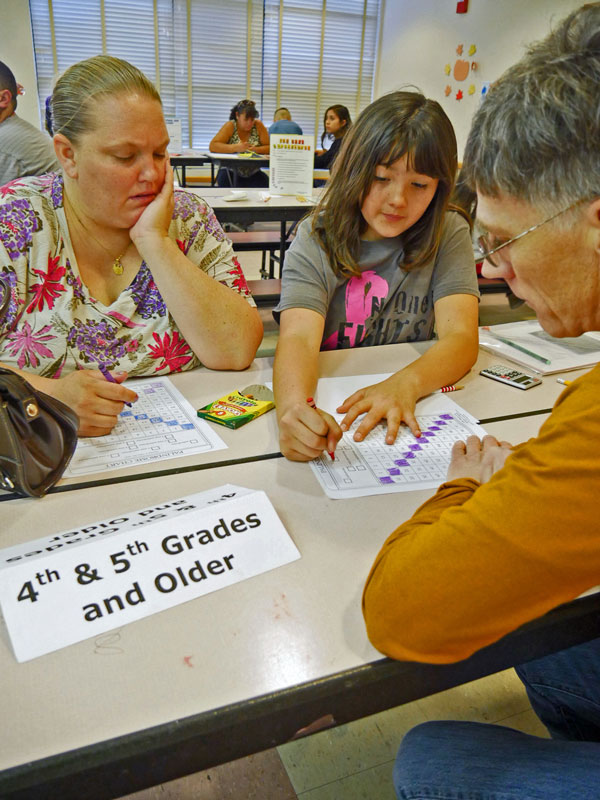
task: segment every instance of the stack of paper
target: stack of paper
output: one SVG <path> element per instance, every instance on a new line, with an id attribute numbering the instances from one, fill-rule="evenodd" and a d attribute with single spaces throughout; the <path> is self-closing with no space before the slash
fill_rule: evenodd
<path id="1" fill-rule="evenodd" d="M 600 362 L 600 332 L 588 332 L 578 337 L 554 338 L 544 331 L 536 319 L 511 323 L 479 328 L 479 342 L 482 349 L 526 367 L 530 370 L 543 374 L 548 374 L 590 367 Z"/>

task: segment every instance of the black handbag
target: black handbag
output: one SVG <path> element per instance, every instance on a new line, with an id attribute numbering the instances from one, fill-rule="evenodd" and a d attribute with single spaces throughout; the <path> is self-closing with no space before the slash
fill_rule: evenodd
<path id="1" fill-rule="evenodd" d="M 74 411 L 60 401 L 36 390 L 16 372 L 0 367 L 0 488 L 27 496 L 41 497 L 60 479 L 70 460 L 77 444 L 78 417 Z M 8 305 L 10 294 L 8 283 L 0 277 L 0 319 Z"/>

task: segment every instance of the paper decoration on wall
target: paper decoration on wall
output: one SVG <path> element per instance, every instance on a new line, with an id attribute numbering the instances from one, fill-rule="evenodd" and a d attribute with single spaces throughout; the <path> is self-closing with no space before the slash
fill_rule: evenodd
<path id="1" fill-rule="evenodd" d="M 459 0 L 461 1 L 457 2 L 456 11 L 457 14 L 467 13 L 468 9 L 468 0 Z"/>
<path id="2" fill-rule="evenodd" d="M 468 77 L 470 68 L 469 62 L 461 59 L 457 59 L 455 63 L 453 74 L 454 79 L 459 82 L 464 81 Z"/>
<path id="3" fill-rule="evenodd" d="M 458 44 L 455 49 L 457 56 L 453 66 L 447 63 L 444 67 L 444 73 L 458 83 L 461 83 L 470 78 L 472 82 L 475 73 L 478 69 L 479 63 L 475 61 L 471 61 L 461 55 L 468 53 L 469 57 L 477 52 L 477 46 L 473 43 L 469 45 Z M 475 95 L 478 91 L 478 86 L 474 83 L 469 83 L 468 88 L 466 86 L 462 89 L 447 82 L 444 89 L 444 95 L 449 98 L 453 93 L 456 100 L 461 102 L 465 97 Z M 483 90 L 481 94 L 486 94 Z"/>

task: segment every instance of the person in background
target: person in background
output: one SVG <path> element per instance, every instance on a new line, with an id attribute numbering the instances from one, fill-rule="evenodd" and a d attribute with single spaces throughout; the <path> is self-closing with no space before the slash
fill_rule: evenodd
<path id="1" fill-rule="evenodd" d="M 391 658 L 438 663 L 457 662 L 600 583 L 600 524 L 598 512 L 600 366 L 595 367 L 563 391 L 537 436 L 515 448 L 490 436 L 455 443 L 446 484 L 386 540 L 370 572 L 362 599 L 369 640 Z M 600 121 L 597 107 L 600 81 L 600 2 L 575 9 L 542 41 L 531 46 L 525 56 L 493 84 L 475 116 L 464 153 L 463 174 L 477 193 L 477 213 L 486 277 L 500 277 L 533 308 L 543 329 L 553 337 L 578 337 L 600 329 Z M 600 795 L 600 638 L 518 666 L 533 708 L 553 738 L 543 739 L 503 727 L 470 722 L 429 722 L 407 733 L 398 753 L 393 781 L 399 798 L 427 797 L 532 800 L 596 800 Z"/>
<path id="2" fill-rule="evenodd" d="M 273 117 L 274 121 L 269 130 L 269 135 L 274 134 L 296 134 L 300 135 L 303 133 L 302 129 L 297 123 L 293 121 L 289 109 L 282 107 L 276 110 Z"/>
<path id="3" fill-rule="evenodd" d="M 418 399 L 464 375 L 474 363 L 478 352 L 478 290 L 469 226 L 461 214 L 448 211 L 448 201 L 454 183 L 457 161 L 456 140 L 452 125 L 439 104 L 416 92 L 396 92 L 383 96 L 366 108 L 348 133 L 329 184 L 311 216 L 301 223 L 283 264 L 281 301 L 273 313 L 281 325 L 274 366 L 274 384 L 282 454 L 293 460 L 312 460 L 325 450 L 334 451 L 337 441 L 359 416 L 365 414 L 353 436 L 360 442 L 384 417 L 387 421 L 386 443 L 393 444 L 401 424 L 407 424 L 416 436 L 421 435 L 414 411 Z M 434 337 L 434 323 L 438 340 L 419 358 L 381 383 L 368 385 L 345 400 L 336 411 L 345 415 L 340 426 L 328 412 L 308 406 L 306 399 L 316 395 L 319 351 L 426 340 Z"/>
<path id="4" fill-rule="evenodd" d="M 352 123 L 349 111 L 344 105 L 338 104 L 329 107 L 325 112 L 324 117 L 324 129 L 321 139 L 322 148 L 326 139 L 333 139 L 329 149 L 319 149 L 315 151 L 314 164 L 315 169 L 331 169 L 332 166 L 338 154 L 344 137 L 349 130 Z"/>
<path id="5" fill-rule="evenodd" d="M 39 175 L 56 170 L 59 166 L 49 137 L 29 123 L 18 116 L 16 112 L 19 87 L 12 72 L 6 64 L 0 61 L 0 186 L 21 177 Z"/>
<path id="6" fill-rule="evenodd" d="M 124 383 L 128 376 L 151 376 L 191 369 L 201 364 L 212 369 L 244 369 L 251 363 L 262 337 L 262 325 L 242 272 L 230 245 L 210 208 L 194 195 L 175 190 L 167 150 L 169 139 L 157 90 L 144 74 L 125 61 L 107 56 L 98 56 L 71 66 L 57 81 L 51 101 L 54 146 L 63 171 L 39 177 L 19 179 L 0 190 L 0 271 L 11 292 L 8 308 L 0 322 L 0 362 L 22 375 L 36 388 L 66 403 L 80 416 L 80 436 L 103 435 L 113 430 L 124 403 L 136 402 L 136 394 Z"/>
<path id="7" fill-rule="evenodd" d="M 233 154 L 248 152 L 264 155 L 269 153 L 269 134 L 265 126 L 258 118 L 258 111 L 254 102 L 248 99 L 244 99 L 231 108 L 229 119 L 210 142 L 209 149 L 211 153 L 229 153 Z M 260 167 L 249 164 L 238 168 L 237 185 L 247 187 L 267 187 L 269 182 L 267 175 L 261 171 Z M 231 186 L 232 182 L 226 168 L 222 166 L 219 170 L 217 177 L 217 185 L 223 187 Z"/>

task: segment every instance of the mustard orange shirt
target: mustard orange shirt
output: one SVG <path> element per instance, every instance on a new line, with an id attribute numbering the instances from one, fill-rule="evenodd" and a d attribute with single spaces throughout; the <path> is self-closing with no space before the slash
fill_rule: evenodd
<path id="1" fill-rule="evenodd" d="M 600 584 L 600 365 L 565 390 L 537 436 L 514 451 L 490 481 L 482 485 L 471 478 L 449 481 L 386 540 L 369 574 L 363 596 L 363 610 L 369 638 L 375 647 L 392 658 L 437 663 L 459 661 L 534 618 Z"/>

